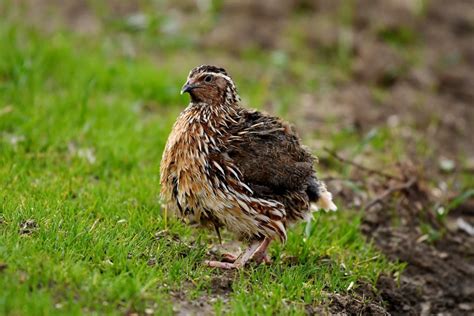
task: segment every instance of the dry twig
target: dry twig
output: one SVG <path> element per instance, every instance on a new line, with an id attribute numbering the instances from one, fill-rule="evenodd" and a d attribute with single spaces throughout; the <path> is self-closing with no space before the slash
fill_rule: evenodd
<path id="1" fill-rule="evenodd" d="M 340 156 L 334 151 L 325 147 L 322 149 L 327 152 L 332 156 L 341 162 L 349 164 L 370 174 L 376 174 L 385 178 L 394 180 L 402 182 L 405 181 L 404 179 L 384 172 L 379 170 L 373 169 L 360 164 L 348 159 L 344 158 Z"/>
<path id="2" fill-rule="evenodd" d="M 406 182 L 396 186 L 393 186 L 389 188 L 375 198 L 366 205 L 365 208 L 367 210 L 373 206 L 378 203 L 380 203 L 389 196 L 395 192 L 400 191 L 411 188 L 416 182 L 418 180 L 414 177 L 412 178 Z"/>

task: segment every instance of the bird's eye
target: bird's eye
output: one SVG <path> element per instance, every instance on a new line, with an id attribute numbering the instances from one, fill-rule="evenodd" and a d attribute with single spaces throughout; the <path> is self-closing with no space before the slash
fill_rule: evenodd
<path id="1" fill-rule="evenodd" d="M 204 81 L 208 83 L 212 81 L 212 76 L 211 75 L 207 75 L 204 79 Z"/>

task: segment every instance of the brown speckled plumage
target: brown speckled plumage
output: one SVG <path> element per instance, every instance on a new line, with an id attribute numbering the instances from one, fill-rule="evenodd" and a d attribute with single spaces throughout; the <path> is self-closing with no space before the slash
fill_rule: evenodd
<path id="1" fill-rule="evenodd" d="M 192 70 L 182 92 L 189 92 L 192 102 L 179 116 L 168 139 L 161 164 L 161 195 L 168 208 L 176 210 L 179 215 L 204 224 L 211 224 L 217 229 L 223 226 L 243 240 L 258 242 L 249 256 L 254 258 L 258 246 L 264 257 L 267 245 L 272 239 L 286 240 L 286 228 L 289 222 L 304 218 L 310 211 L 310 203 L 325 199 L 323 207 L 335 207 L 332 203 L 323 183 L 317 180 L 313 167 L 314 159 L 308 151 L 302 147 L 298 137 L 290 125 L 277 118 L 241 107 L 234 83 L 224 69 L 213 66 L 203 65 Z M 247 260 L 240 259 L 239 264 L 221 265 L 212 265 L 227 268 L 243 266 Z M 267 240 L 264 248 L 262 244 L 262 240 Z"/>

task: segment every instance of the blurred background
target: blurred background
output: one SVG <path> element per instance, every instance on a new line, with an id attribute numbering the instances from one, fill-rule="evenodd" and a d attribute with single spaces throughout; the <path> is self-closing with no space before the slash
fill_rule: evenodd
<path id="1" fill-rule="evenodd" d="M 404 139 L 407 151 L 416 156 L 416 147 L 425 147 L 425 156 L 467 159 L 471 168 L 474 149 L 472 142 L 474 115 L 473 109 L 474 87 L 473 71 L 474 59 L 472 3 L 468 0 L 458 0 L 448 3 L 438 0 L 421 0 L 351 1 L 313 0 L 228 1 L 216 0 L 176 1 L 156 0 L 106 1 L 4 0 L 0 7 L 3 23 L 17 23 L 47 37 L 52 45 L 67 34 L 74 34 L 84 46 L 92 47 L 109 56 L 131 62 L 145 60 L 168 80 L 158 88 L 139 95 L 143 108 L 154 111 L 178 102 L 184 106 L 187 100 L 174 96 L 191 68 L 199 64 L 208 63 L 224 66 L 234 77 L 246 104 L 285 116 L 294 122 L 305 136 L 320 136 L 315 142 L 330 141 L 322 133 L 347 137 L 354 133 L 365 133 L 376 128 L 401 129 L 396 136 Z M 143 81 L 139 73 L 130 73 L 135 82 Z"/>
<path id="2" fill-rule="evenodd" d="M 303 134 L 311 136 L 320 135 L 314 142 L 323 142 L 328 138 L 320 133 L 339 134 L 344 131 L 361 134 L 377 128 L 394 128 L 404 126 L 396 136 L 409 143 L 424 143 L 424 156 L 440 155 L 448 159 L 467 158 L 472 166 L 474 124 L 473 97 L 474 78 L 473 11 L 471 1 L 458 0 L 448 3 L 436 0 L 340 1 L 313 0 L 228 1 L 212 0 L 180 1 L 115 1 L 3 0 L 0 8 L 3 21 L 14 21 L 46 37 L 53 44 L 67 34 L 80 38 L 84 45 L 93 46 L 104 53 L 129 62 L 145 60 L 156 69 L 166 73 L 165 89 L 144 92 L 140 97 L 144 107 L 150 109 L 169 106 L 189 70 L 198 64 L 209 63 L 223 66 L 234 76 L 246 105 L 281 114 L 294 121 Z M 129 74 L 130 80 L 143 81 L 138 74 Z"/>
<path id="3" fill-rule="evenodd" d="M 263 314 L 320 314 L 326 312 L 356 314 L 412 313 L 417 314 L 451 313 L 458 315 L 474 311 L 474 250 L 474 8 L 472 0 L 241 0 L 73 0 L 0 0 L 0 285 L 0 312 L 16 314 L 87 313 L 154 314 L 161 310 L 206 313 L 228 309 L 238 316 L 252 311 Z M 235 277 L 202 268 L 201 261 L 208 257 L 215 237 L 172 221 L 169 226 L 163 219 L 158 190 L 160 157 L 173 122 L 190 100 L 178 94 L 191 68 L 207 63 L 224 67 L 234 79 L 245 106 L 270 112 L 292 122 L 312 152 L 319 157 L 318 172 L 335 196 L 340 212 L 316 215 L 315 227 L 295 226 L 286 246 L 272 245 L 272 256 L 277 264 L 252 271 L 251 277 Z"/>

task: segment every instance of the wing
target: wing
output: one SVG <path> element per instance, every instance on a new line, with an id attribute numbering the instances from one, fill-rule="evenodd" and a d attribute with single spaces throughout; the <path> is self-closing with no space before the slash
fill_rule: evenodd
<path id="1" fill-rule="evenodd" d="M 314 159 L 310 153 L 301 146 L 298 136 L 291 126 L 277 118 L 266 115 L 256 111 L 242 110 L 240 121 L 232 129 L 227 148 L 227 154 L 243 175 L 243 180 L 254 192 L 258 196 L 282 195 L 296 191 L 305 191 L 314 175 L 313 163 Z"/>

